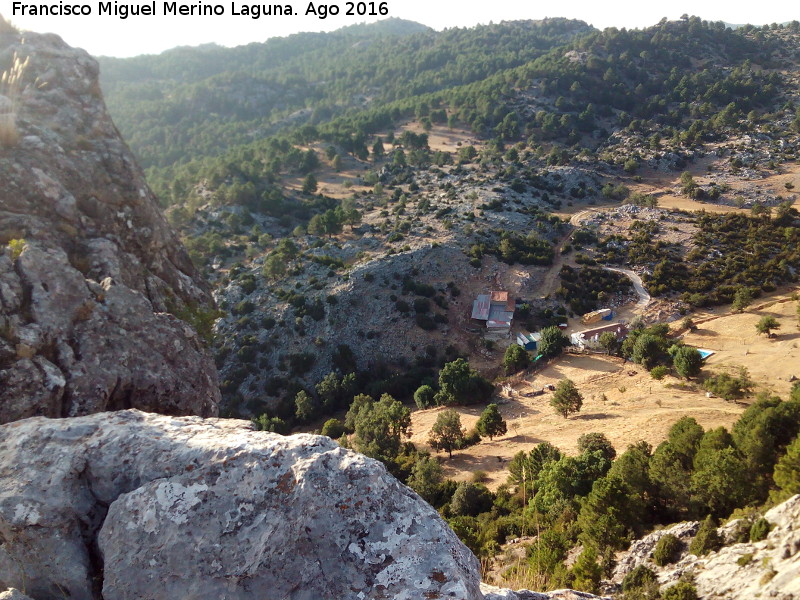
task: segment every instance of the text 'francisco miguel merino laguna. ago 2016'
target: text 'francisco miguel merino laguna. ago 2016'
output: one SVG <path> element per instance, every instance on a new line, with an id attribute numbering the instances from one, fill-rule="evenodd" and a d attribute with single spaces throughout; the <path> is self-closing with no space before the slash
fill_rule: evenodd
<path id="1" fill-rule="evenodd" d="M 150 16 L 244 16 L 254 19 L 269 16 L 289 16 L 299 14 L 316 16 L 321 19 L 334 15 L 385 16 L 389 15 L 388 2 L 345 2 L 343 11 L 337 4 L 316 4 L 310 1 L 304 10 L 297 11 L 291 4 L 247 4 L 231 2 L 228 10 L 225 5 L 199 2 L 187 3 L 172 1 L 136 3 L 127 4 L 114 1 L 91 4 L 72 3 L 61 1 L 41 4 L 20 2 L 15 0 L 12 4 L 12 16 L 110 16 L 125 20 L 129 17 Z"/>

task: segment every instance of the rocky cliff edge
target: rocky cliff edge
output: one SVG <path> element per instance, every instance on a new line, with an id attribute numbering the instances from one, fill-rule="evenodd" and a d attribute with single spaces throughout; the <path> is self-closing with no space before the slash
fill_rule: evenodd
<path id="1" fill-rule="evenodd" d="M 169 313 L 195 314 L 210 309 L 210 297 L 106 111 L 98 83 L 98 64 L 86 52 L 68 47 L 57 35 L 24 34 L 0 26 L 0 288 L 0 423 L 37 415 L 63 417 L 131 407 L 177 415 L 216 415 L 219 398 L 216 369 L 193 328 Z"/>

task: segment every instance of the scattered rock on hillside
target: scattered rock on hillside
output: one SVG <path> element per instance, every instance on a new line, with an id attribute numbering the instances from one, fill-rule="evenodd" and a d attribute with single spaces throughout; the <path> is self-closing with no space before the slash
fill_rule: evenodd
<path id="1" fill-rule="evenodd" d="M 758 597 L 779 600 L 795 600 L 800 597 L 800 530 L 797 526 L 800 521 L 800 494 L 766 512 L 763 517 L 772 524 L 772 529 L 765 540 L 759 542 L 743 543 L 728 545 L 716 552 L 700 557 L 688 553 L 686 547 L 682 556 L 675 564 L 659 567 L 649 560 L 658 538 L 670 532 L 687 542 L 697 532 L 698 522 L 680 524 L 651 534 L 633 544 L 630 551 L 620 558 L 611 583 L 619 584 L 627 573 L 640 564 L 644 564 L 655 571 L 663 590 L 677 582 L 682 575 L 692 573 L 700 598 L 724 598 L 728 600 L 751 600 Z M 732 525 L 719 528 L 724 538 Z"/>
<path id="2" fill-rule="evenodd" d="M 246 421 L 164 417 L 133 410 L 56 420 L 33 418 L 0 427 L 0 588 L 15 586 L 38 599 L 68 597 L 74 600 L 209 598 L 338 598 L 454 598 L 480 600 L 479 563 L 427 503 L 388 474 L 381 463 L 344 449 L 326 437 L 306 435 L 286 436 L 253 431 Z"/>
<path id="3" fill-rule="evenodd" d="M 11 75 L 0 87 L 0 289 L 0 423 L 37 415 L 60 417 L 131 407 L 174 414 L 215 415 L 219 398 L 214 364 L 193 329 L 166 312 L 187 305 L 203 311 L 211 306 L 208 290 L 197 274 L 182 245 L 166 221 L 139 168 L 108 115 L 99 91 L 97 63 L 84 51 L 71 48 L 55 35 L 7 33 L 0 36 L 0 71 Z"/>
<path id="4" fill-rule="evenodd" d="M 651 568 L 656 568 L 651 559 L 654 551 L 661 538 L 668 534 L 672 534 L 684 543 L 685 549 L 696 534 L 700 525 L 698 521 L 692 521 L 677 524 L 671 527 L 655 531 L 632 543 L 628 551 L 618 559 L 611 581 L 620 585 L 625 576 L 640 564 L 645 564 Z"/>
<path id="5" fill-rule="evenodd" d="M 3 592 L 0 592 L 0 600 L 31 600 L 28 596 L 13 588 L 11 588 Z"/>
<path id="6" fill-rule="evenodd" d="M 604 596 L 598 596 L 589 593 L 568 589 L 556 590 L 544 593 L 527 590 L 522 590 L 514 591 L 507 589 L 498 588 L 484 584 L 481 584 L 481 590 L 483 591 L 485 600 L 612 600 Z"/>

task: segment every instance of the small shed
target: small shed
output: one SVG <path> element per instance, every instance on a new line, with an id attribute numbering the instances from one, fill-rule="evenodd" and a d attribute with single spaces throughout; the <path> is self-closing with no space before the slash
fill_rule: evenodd
<path id="1" fill-rule="evenodd" d="M 537 349 L 537 345 L 541 338 L 541 334 L 538 332 L 533 334 L 529 333 L 522 332 L 517 334 L 516 343 L 525 349 L 529 351 L 533 351 Z"/>
<path id="2" fill-rule="evenodd" d="M 477 296 L 473 303 L 473 308 L 471 318 L 478 320 L 489 320 L 490 304 L 490 294 L 482 294 Z"/>
<path id="3" fill-rule="evenodd" d="M 613 317 L 613 313 L 610 309 L 606 308 L 587 313 L 582 316 L 581 321 L 584 324 L 589 324 L 598 322 L 602 320 L 610 321 Z"/>

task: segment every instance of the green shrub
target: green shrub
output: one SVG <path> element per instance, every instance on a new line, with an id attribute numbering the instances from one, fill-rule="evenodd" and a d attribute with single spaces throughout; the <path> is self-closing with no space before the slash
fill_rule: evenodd
<path id="1" fill-rule="evenodd" d="M 429 312 L 430 308 L 430 302 L 425 298 L 416 298 L 413 303 L 414 311 L 417 313 L 425 313 Z"/>
<path id="2" fill-rule="evenodd" d="M 736 562 L 737 562 L 737 565 L 741 566 L 745 566 L 750 563 L 753 557 L 753 553 L 746 553 L 738 558 Z"/>
<path id="3" fill-rule="evenodd" d="M 426 314 L 422 313 L 417 313 L 415 316 L 415 323 L 421 328 L 425 330 L 435 330 L 437 326 L 436 322 L 433 318 Z"/>
<path id="4" fill-rule="evenodd" d="M 659 365 L 651 369 L 650 372 L 651 377 L 656 380 L 662 380 L 670 371 L 669 367 L 663 365 Z"/>
<path id="5" fill-rule="evenodd" d="M 322 428 L 321 433 L 323 435 L 329 437 L 333 439 L 337 439 L 341 437 L 344 433 L 344 424 L 340 420 L 335 418 L 331 418 L 325 422 Z"/>
<path id="6" fill-rule="evenodd" d="M 234 315 L 239 316 L 251 313 L 255 308 L 255 304 L 248 300 L 244 300 L 235 305 L 234 309 L 232 311 Z"/>
<path id="7" fill-rule="evenodd" d="M 8 242 L 8 246 L 11 251 L 11 257 L 14 261 L 19 257 L 26 246 L 26 241 L 23 239 L 12 239 Z"/>
<path id="8" fill-rule="evenodd" d="M 481 436 L 477 429 L 473 428 L 467 432 L 462 443 L 462 448 L 464 448 L 478 444 L 481 440 Z"/>
<path id="9" fill-rule="evenodd" d="M 712 516 L 709 515 L 702 523 L 697 534 L 691 543 L 689 549 L 690 553 L 700 556 L 707 554 L 709 552 L 715 551 L 722 547 L 723 541 L 717 532 L 716 523 Z"/>
<path id="10" fill-rule="evenodd" d="M 460 482 L 452 497 L 450 504 L 450 510 L 453 515 L 466 516 L 477 516 L 479 513 L 487 511 L 491 508 L 493 498 L 491 493 L 484 485 L 470 482 Z"/>
<path id="11" fill-rule="evenodd" d="M 422 385 L 414 392 L 414 399 L 417 406 L 422 409 L 432 406 L 434 403 L 435 390 L 429 385 Z"/>
<path id="12" fill-rule="evenodd" d="M 217 319 L 226 315 L 223 311 L 207 307 L 200 304 L 182 304 L 172 301 L 167 301 L 167 308 L 173 315 L 192 326 L 207 346 L 211 346 L 215 339 L 214 325 Z"/>
<path id="13" fill-rule="evenodd" d="M 656 581 L 656 575 L 651 569 L 644 565 L 638 565 L 623 578 L 622 585 L 622 590 L 625 592 L 643 588 L 649 584 Z"/>
<path id="14" fill-rule="evenodd" d="M 757 542 L 765 539 L 771 529 L 771 524 L 765 518 L 760 518 L 754 522 L 750 530 L 749 538 L 751 542 Z"/>
<path id="15" fill-rule="evenodd" d="M 682 544 L 678 537 L 672 534 L 666 534 L 660 539 L 655 548 L 652 556 L 653 562 L 659 566 L 664 566 L 676 562 L 679 557 Z"/>
<path id="16" fill-rule="evenodd" d="M 307 353 L 295 353 L 289 355 L 290 371 L 293 376 L 302 376 L 310 370 L 315 361 L 314 355 Z"/>
<path id="17" fill-rule="evenodd" d="M 713 375 L 706 380 L 704 384 L 705 389 L 726 400 L 731 401 L 745 396 L 749 394 L 752 388 L 753 384 L 746 369 L 741 366 L 738 376 L 734 377 L 727 373 L 721 373 Z"/>
<path id="18" fill-rule="evenodd" d="M 698 600 L 698 596 L 697 591 L 694 585 L 686 582 L 680 582 L 664 591 L 662 595 L 662 600 Z"/>
<path id="19" fill-rule="evenodd" d="M 289 433 L 290 429 L 286 422 L 278 417 L 270 417 L 263 413 L 260 417 L 251 420 L 256 430 L 262 431 L 266 431 L 285 435 Z"/>

